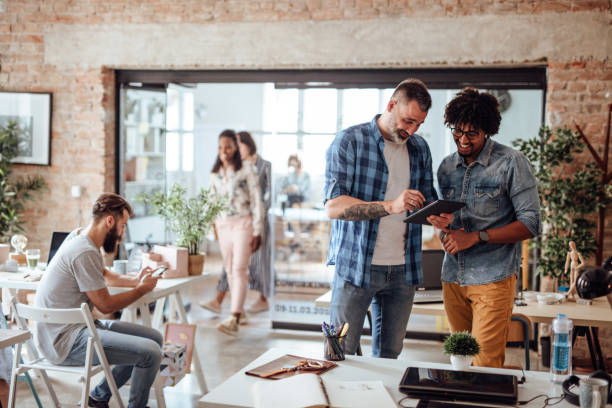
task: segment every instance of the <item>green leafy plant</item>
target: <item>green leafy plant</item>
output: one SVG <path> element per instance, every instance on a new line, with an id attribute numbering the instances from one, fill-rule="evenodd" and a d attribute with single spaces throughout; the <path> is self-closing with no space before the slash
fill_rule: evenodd
<path id="1" fill-rule="evenodd" d="M 513 143 L 530 161 L 534 169 L 538 183 L 543 229 L 542 235 L 531 243 L 541 252 L 537 262 L 537 273 L 558 279 L 560 284 L 567 284 L 570 278 L 563 272 L 570 241 L 574 241 L 578 250 L 586 258 L 595 252 L 596 242 L 593 232 L 595 225 L 593 218 L 596 211 L 610 203 L 611 185 L 601 185 L 602 174 L 598 166 L 593 161 L 577 166 L 574 160 L 575 155 L 583 152 L 585 146 L 578 133 L 566 128 L 552 130 L 545 126 L 540 129 L 538 137 L 526 140 L 519 139 Z"/>
<path id="2" fill-rule="evenodd" d="M 467 331 L 453 333 L 444 339 L 443 350 L 446 355 L 461 355 L 470 356 L 477 355 L 480 350 L 480 346 L 477 340 Z"/>
<path id="3" fill-rule="evenodd" d="M 23 136 L 23 130 L 14 122 L 10 122 L 6 125 L 0 125 L 0 242 L 6 242 L 12 234 L 25 232 L 21 216 L 25 208 L 25 203 L 35 198 L 34 193 L 47 189 L 47 185 L 44 179 L 38 175 L 19 177 L 12 176 L 12 160 L 19 155 L 19 143 Z"/>
<path id="4" fill-rule="evenodd" d="M 209 231 L 215 219 L 225 208 L 226 198 L 218 198 L 209 190 L 202 188 L 194 197 L 188 198 L 186 188 L 175 183 L 167 194 L 159 192 L 145 193 L 138 196 L 137 200 L 141 202 L 145 201 L 152 206 L 152 212 L 165 219 L 170 230 L 177 234 L 177 245 L 188 248 L 189 255 L 198 254 L 201 241 Z"/>

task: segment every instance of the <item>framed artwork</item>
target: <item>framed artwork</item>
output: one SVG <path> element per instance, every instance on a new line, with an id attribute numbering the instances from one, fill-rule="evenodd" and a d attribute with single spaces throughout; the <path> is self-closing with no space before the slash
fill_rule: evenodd
<path id="1" fill-rule="evenodd" d="M 16 163 L 42 165 L 50 165 L 51 114 L 51 93 L 43 93 L 0 92 L 0 127 L 5 127 L 10 123 L 16 123 L 20 134 L 19 155 L 12 160 Z"/>
<path id="2" fill-rule="evenodd" d="M 164 333 L 164 343 L 174 343 L 183 344 L 186 346 L 187 368 L 187 373 L 190 373 L 191 362 L 195 340 L 196 328 L 195 324 L 166 323 Z"/>

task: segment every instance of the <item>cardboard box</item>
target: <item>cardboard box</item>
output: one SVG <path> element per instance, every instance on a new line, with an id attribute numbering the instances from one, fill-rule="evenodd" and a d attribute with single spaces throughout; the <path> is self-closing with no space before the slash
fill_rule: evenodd
<path id="1" fill-rule="evenodd" d="M 154 246 L 151 252 L 143 254 L 143 267 L 149 266 L 154 269 L 163 265 L 169 268 L 163 275 L 164 278 L 169 278 L 184 277 L 188 276 L 188 253 L 187 248 L 172 246 L 168 246 L 154 245 Z"/>

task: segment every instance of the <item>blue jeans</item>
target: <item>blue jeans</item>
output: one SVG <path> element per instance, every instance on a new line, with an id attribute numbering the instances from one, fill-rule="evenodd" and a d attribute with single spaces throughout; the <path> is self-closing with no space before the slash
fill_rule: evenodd
<path id="1" fill-rule="evenodd" d="M 161 350 L 163 339 L 158 330 L 136 324 L 118 321 L 106 321 L 96 320 L 97 331 L 109 364 L 114 366 L 112 370 L 113 376 L 118 388 L 125 384 L 131 376 L 131 383 L 128 408 L 143 408 L 147 405 L 149 392 L 159 370 L 162 355 Z M 62 364 L 70 366 L 83 365 L 85 361 L 89 332 L 85 326 L 80 332 L 69 355 Z M 94 399 L 100 401 L 109 401 L 112 395 L 105 377 L 89 395 Z M 94 352 L 93 364 L 99 364 L 98 354 Z"/>
<path id="2" fill-rule="evenodd" d="M 359 345 L 360 338 L 365 316 L 371 303 L 372 323 L 372 357 L 391 358 L 397 358 L 401 352 L 414 297 L 415 287 L 406 283 L 405 265 L 384 266 L 372 264 L 369 287 L 365 288 L 358 287 L 336 276 L 333 284 L 331 306 L 331 321 L 337 328 L 344 322 L 349 322 L 349 329 L 345 339 L 345 354 L 355 354 Z"/>

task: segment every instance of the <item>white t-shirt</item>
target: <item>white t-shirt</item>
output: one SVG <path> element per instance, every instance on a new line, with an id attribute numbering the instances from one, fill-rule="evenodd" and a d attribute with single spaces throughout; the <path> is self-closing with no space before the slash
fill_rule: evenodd
<path id="1" fill-rule="evenodd" d="M 403 212 L 399 214 L 388 215 L 380 219 L 374 252 L 372 262 L 373 265 L 400 265 L 405 264 L 405 239 L 406 225 L 403 221 L 407 214 Z M 392 200 L 398 197 L 404 190 L 409 188 L 410 184 L 410 160 L 406 144 L 398 144 L 385 140 L 384 155 L 389 172 L 389 174 L 385 196 L 385 201 Z"/>
<path id="2" fill-rule="evenodd" d="M 85 292 L 97 290 L 107 287 L 103 274 L 104 263 L 100 250 L 96 247 L 89 237 L 83 234 L 79 235 L 80 228 L 70 234 L 62 244 L 44 273 L 36 292 L 35 303 L 36 307 L 51 308 L 79 308 L 83 302 L 93 307 Z M 42 354 L 54 364 L 59 364 L 65 360 L 72 348 L 79 332 L 84 325 L 74 324 L 52 324 L 36 323 L 35 341 Z"/>

